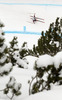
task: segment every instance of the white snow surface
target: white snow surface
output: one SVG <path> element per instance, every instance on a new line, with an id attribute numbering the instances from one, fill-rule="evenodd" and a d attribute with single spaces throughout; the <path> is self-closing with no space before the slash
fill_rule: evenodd
<path id="1" fill-rule="evenodd" d="M 35 76 L 36 72 L 37 71 L 31 70 L 30 65 L 28 69 L 25 69 L 19 68 L 16 66 L 14 66 L 12 71 L 11 72 L 8 76 L 4 76 L 0 78 L 0 89 L 3 90 L 1 89 L 5 88 L 5 83 L 6 85 L 8 81 L 11 76 L 15 78 L 17 82 L 17 83 L 21 83 L 22 85 L 21 89 L 20 90 L 22 94 L 20 96 L 16 97 L 15 95 L 13 99 L 16 100 L 21 100 L 19 99 L 24 100 L 41 100 L 42 97 L 42 100 L 46 100 L 44 99 L 51 100 L 59 100 L 57 99 L 62 100 L 62 93 L 61 95 L 62 91 L 62 86 L 60 86 L 54 85 L 53 87 L 53 84 L 51 90 L 47 91 L 44 91 L 40 93 L 38 93 L 34 95 L 29 96 L 29 87 L 28 80 L 31 80 L 31 77 L 34 76 Z M 38 59 L 36 58 L 31 56 L 27 56 L 26 58 L 30 64 L 30 60 L 31 62 L 31 66 L 32 64 L 31 68 L 34 64 L 35 59 Z M 2 97 L 2 99 L 7 100 L 9 99 L 5 96 L 7 95 L 4 95 L 4 94 L 0 92 L 0 100 Z M 13 87 L 17 89 L 18 89 L 18 84 L 17 87 Z M 14 81 L 13 80 L 11 84 L 13 84 Z M 45 75 L 44 78 L 46 79 Z"/>
<path id="2" fill-rule="evenodd" d="M 3 31 L 0 27 L 0 38 L 2 38 L 1 32 L 2 34 L 3 32 Z"/>
<path id="3" fill-rule="evenodd" d="M 0 16 L 1 22 L 2 20 L 5 25 L 4 30 L 13 31 L 23 31 L 23 26 L 26 26 L 26 31 L 41 32 L 43 29 L 44 31 L 48 30 L 48 28 L 51 22 L 55 22 L 55 19 L 58 17 L 62 17 L 62 12 L 61 14 L 62 8 L 62 6 L 40 6 L 24 5 L 12 5 L 0 4 Z M 24 69 L 18 68 L 15 65 L 11 73 L 7 76 L 0 77 L 0 89 L 4 89 L 6 84 L 7 84 L 8 81 L 11 76 L 15 77 L 16 81 L 22 84 L 22 86 L 21 90 L 22 94 L 21 95 L 17 97 L 15 95 L 14 100 L 42 100 L 40 99 L 45 100 L 62 100 L 62 86 L 55 86 L 54 88 L 54 85 L 50 91 L 44 91 L 40 93 L 38 93 L 34 95 L 29 96 L 28 90 L 29 92 L 29 87 L 28 80 L 31 80 L 32 75 L 33 76 L 35 76 L 36 72 L 33 70 L 31 70 L 31 68 L 33 69 L 33 67 L 34 63 L 37 58 L 33 57 L 34 58 L 30 57 L 25 57 L 28 59 L 29 65 L 28 69 Z M 9 41 L 11 41 L 13 37 L 13 36 L 17 36 L 18 38 L 19 44 L 18 44 L 20 48 L 23 42 L 24 44 L 25 40 L 28 44 L 28 47 L 31 48 L 32 48 L 33 44 L 36 44 L 37 46 L 37 40 L 38 40 L 40 36 L 39 35 L 35 35 L 19 34 L 7 34 L 5 35 L 6 43 L 9 47 Z M 51 4 L 62 4 L 62 1 L 60 0 L 0 0 L 0 3 L 34 3 Z M 45 23 L 44 24 L 42 23 L 38 23 L 34 24 L 28 23 L 28 21 L 31 22 L 33 21 L 30 19 L 30 15 L 34 15 L 32 14 L 36 13 L 36 16 L 44 19 Z M 59 52 L 58 54 L 54 56 L 54 61 L 56 66 L 61 63 L 62 63 L 62 56 L 61 58 L 62 52 Z M 0 100 L 8 100 L 7 96 L 2 93 L 1 91 L 0 93 Z M 49 58 L 46 58 L 48 62 L 50 64 L 53 62 L 48 61 Z M 6 66 L 6 70 L 8 70 L 10 69 L 7 69 L 8 65 Z M 50 59 L 52 59 L 51 56 Z M 58 60 L 57 58 L 58 56 Z"/>
<path id="4" fill-rule="evenodd" d="M 55 19 L 58 17 L 62 17 L 62 16 L 61 12 L 62 8 L 61 6 L 40 6 L 24 5 L 12 5 L 0 4 L 0 17 L 1 21 L 5 24 L 4 30 L 13 31 L 23 31 L 23 26 L 26 26 L 26 31 L 37 32 L 45 31 L 48 30 L 50 23 L 55 22 Z M 18 35 L 19 40 L 18 38 L 19 42 L 19 45 L 20 47 L 25 40 L 28 44 L 28 47 L 32 48 L 33 41 L 35 45 L 36 43 L 37 45 L 37 39 L 41 36 L 35 35 L 37 36 L 33 35 L 17 34 L 6 34 L 6 43 L 12 39 L 12 37 L 16 35 L 17 37 Z M 61 0 L 57 1 L 59 0 L 0 0 L 0 3 L 32 3 L 47 4 L 61 4 L 62 2 Z M 30 18 L 31 15 L 35 15 L 33 14 L 36 13 L 36 16 L 42 18 L 43 18 L 45 23 L 43 23 L 37 22 L 36 24 L 32 24 L 32 21 Z M 31 23 L 29 23 L 30 21 Z"/>
<path id="5" fill-rule="evenodd" d="M 20 87 L 21 89 L 21 84 L 20 83 L 16 83 L 14 84 L 14 88 L 17 92 L 19 89 Z"/>
<path id="6" fill-rule="evenodd" d="M 53 65 L 53 57 L 52 57 L 49 55 L 45 54 L 45 55 L 40 56 L 37 61 L 37 63 L 36 63 L 38 68 L 43 67 L 47 67 L 49 65 Z"/>
<path id="7" fill-rule="evenodd" d="M 33 70 L 34 69 L 35 61 L 36 60 L 39 58 L 32 56 L 25 56 L 27 57 L 23 57 L 27 59 L 28 63 L 28 69 Z"/>
<path id="8" fill-rule="evenodd" d="M 33 48 L 33 44 L 37 45 L 37 41 L 40 37 L 40 35 L 34 35 L 28 34 L 30 35 L 26 34 L 5 34 L 4 38 L 5 36 L 5 42 L 8 46 L 9 48 L 10 44 L 9 43 L 13 38 L 15 36 L 19 37 L 18 38 L 18 45 L 20 49 L 22 45 L 24 42 L 27 42 L 28 48 L 32 49 Z"/>
<path id="9" fill-rule="evenodd" d="M 13 48 L 16 49 L 18 49 L 18 45 L 16 43 Z"/>
<path id="10" fill-rule="evenodd" d="M 16 81 L 14 77 L 9 77 L 12 79 L 10 80 L 9 81 L 7 85 L 9 87 L 15 86 L 13 85 L 17 82 Z"/>
<path id="11" fill-rule="evenodd" d="M 46 4 L 50 3 L 57 4 L 61 4 L 61 0 L 57 1 L 59 0 L 22 0 L 24 1 L 18 0 L 0 0 L 0 2 L 1 2 L 5 3 L 3 2 L 8 3 L 12 3 L 16 2 L 17 3 L 45 3 L 43 4 L 47 3 Z M 54 2 L 53 3 L 53 1 L 54 1 Z"/>
<path id="12" fill-rule="evenodd" d="M 22 94 L 19 96 L 18 97 L 14 96 L 14 100 L 21 100 L 19 99 L 23 100 L 27 97 L 29 96 L 29 87 L 28 80 L 31 80 L 31 77 L 34 76 L 35 76 L 36 72 L 34 70 L 22 69 L 15 66 L 14 65 L 12 72 L 7 76 L 0 77 L 0 90 L 4 89 L 6 84 L 8 83 L 10 77 L 14 77 L 16 79 L 17 83 L 21 83 L 22 85 L 21 90 L 20 90 Z M 8 100 L 7 96 L 4 95 L 3 92 L 0 92 L 0 99 Z M 13 80 L 11 83 L 11 86 L 14 82 Z M 14 88 L 18 89 L 15 87 L 14 87 Z M 10 95 L 9 94 L 9 96 L 10 96 Z"/>
<path id="13" fill-rule="evenodd" d="M 28 66 L 26 62 L 22 59 L 18 58 L 16 64 L 17 62 L 18 66 L 20 66 L 26 69 L 28 68 Z"/>
<path id="14" fill-rule="evenodd" d="M 6 64 L 2 67 L 1 65 L 0 67 L 0 74 L 4 72 L 9 72 L 12 68 L 12 63 L 8 63 Z"/>
<path id="15" fill-rule="evenodd" d="M 38 93 L 34 95 L 32 95 L 26 99 L 24 100 L 42 100 L 40 99 L 45 100 L 61 100 L 62 96 L 62 86 L 60 86 L 53 89 L 53 90 L 41 92 L 42 93 Z"/>
<path id="16" fill-rule="evenodd" d="M 2 44 L 4 45 L 0 47 L 0 53 L 4 53 L 3 52 L 6 48 L 6 44 Z"/>
<path id="17" fill-rule="evenodd" d="M 19 56 L 20 56 L 18 51 L 14 51 L 13 56 L 15 60 L 16 58 L 16 60 L 20 58 Z"/>
<path id="18" fill-rule="evenodd" d="M 0 58 L 0 63 L 4 63 L 6 61 L 7 57 L 6 55 Z"/>
<path id="19" fill-rule="evenodd" d="M 36 60 L 37 68 L 46 67 L 49 65 L 53 65 L 54 63 L 55 68 L 59 68 L 60 64 L 62 64 L 62 51 L 58 52 L 55 56 L 51 56 L 47 54 L 39 56 L 40 57 Z"/>
<path id="20" fill-rule="evenodd" d="M 55 55 L 53 59 L 55 67 L 58 68 L 61 63 L 62 65 L 62 51 L 60 52 L 59 52 Z"/>
<path id="21" fill-rule="evenodd" d="M 28 32 L 29 31 L 33 31 L 37 32 L 35 31 L 40 32 L 43 30 L 45 31 L 49 26 L 50 23 L 56 21 L 54 20 L 58 17 L 62 17 L 62 15 L 60 11 L 62 10 L 62 7 L 60 6 L 56 6 L 58 7 L 54 6 L 53 7 L 51 6 L 40 6 L 26 5 L 6 5 L 0 4 L 0 15 L 1 22 L 2 20 L 5 25 L 4 30 L 20 30 L 18 31 L 23 30 L 23 26 L 26 26 Z M 36 3 L 36 2 L 40 4 L 40 3 L 43 4 L 41 3 L 45 4 L 49 3 L 47 4 L 55 4 L 53 3 L 57 4 L 61 4 L 62 2 L 61 0 L 59 0 L 61 2 L 58 2 L 58 0 L 55 1 L 57 2 L 52 1 L 54 2 L 51 1 L 53 0 L 48 1 L 50 0 L 44 0 L 46 1 L 40 0 L 42 1 L 38 0 L 40 1 L 37 0 L 35 1 L 35 0 L 30 1 L 32 0 L 25 0 L 27 1 L 23 0 L 24 1 L 20 0 L 11 0 L 11 1 L 9 0 L 5 1 L 7 0 L 2 0 L 2 1 L 0 0 L 0 3 L 2 2 L 9 3 L 13 3 L 11 2 L 16 3 L 23 3 L 21 2 L 25 3 L 23 2 L 28 3 L 26 2 L 30 3 L 31 1 L 31 3 L 35 2 Z M 36 16 L 44 19 L 45 23 L 41 23 L 39 22 L 35 24 L 30 24 L 32 23 L 32 20 L 30 19 L 30 15 L 34 15 L 32 14 L 36 13 Z M 51 16 L 54 15 L 53 17 Z M 31 23 L 29 23 L 30 21 Z"/>

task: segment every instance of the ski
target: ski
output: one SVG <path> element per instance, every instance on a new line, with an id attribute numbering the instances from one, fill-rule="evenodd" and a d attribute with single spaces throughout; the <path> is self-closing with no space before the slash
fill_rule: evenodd
<path id="1" fill-rule="evenodd" d="M 37 19 L 44 20 L 44 19 L 38 17 L 34 17 Z M 32 17 L 33 19 L 33 16 L 29 16 Z"/>
<path id="2" fill-rule="evenodd" d="M 46 23 L 40 20 L 36 19 L 35 23 L 37 21 L 39 22 Z M 31 19 L 32 19 L 32 18 L 31 17 Z"/>
<path id="3" fill-rule="evenodd" d="M 36 19 L 39 19 L 44 20 L 44 19 L 36 17 Z"/>
<path id="4" fill-rule="evenodd" d="M 46 23 L 40 20 L 35 20 L 39 22 Z"/>

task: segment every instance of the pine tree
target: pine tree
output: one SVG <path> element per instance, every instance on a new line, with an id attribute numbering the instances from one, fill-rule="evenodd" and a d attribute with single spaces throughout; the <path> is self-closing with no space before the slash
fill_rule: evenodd
<path id="1" fill-rule="evenodd" d="M 60 24 L 61 28 L 61 32 L 60 37 L 61 35 L 60 46 L 60 50 L 62 50 L 62 19 L 61 17 Z"/>
<path id="2" fill-rule="evenodd" d="M 4 33 L 2 29 L 2 28 L 4 25 L 1 21 L 0 23 L 0 76 L 4 76 L 2 75 L 7 74 L 11 71 L 12 67 L 12 64 L 10 63 L 10 59 L 9 61 L 7 54 L 8 56 L 8 49 L 5 43 L 3 42 L 5 42 Z"/>
<path id="3" fill-rule="evenodd" d="M 35 56 L 37 53 L 35 45 L 33 45 L 33 50 Z"/>
<path id="4" fill-rule="evenodd" d="M 10 43 L 9 53 L 12 64 L 15 65 L 15 64 L 17 60 L 18 55 L 19 57 L 19 50 L 18 46 L 17 42 L 18 44 L 17 37 L 15 35 Z"/>
<path id="5" fill-rule="evenodd" d="M 58 51 L 61 51 L 62 45 L 62 24 L 60 23 L 62 23 L 60 18 L 60 21 L 58 17 L 55 22 L 56 23 L 51 23 L 48 30 L 44 33 L 42 30 L 41 35 L 41 36 L 38 41 L 38 45 L 35 47 L 35 51 L 33 49 L 33 52 L 37 53 L 36 52 L 40 54 L 39 55 L 48 53 L 47 54 L 55 55 Z"/>
<path id="6" fill-rule="evenodd" d="M 27 42 L 24 42 L 22 45 L 21 49 L 19 51 L 21 59 L 22 58 L 28 55 L 28 49 Z"/>

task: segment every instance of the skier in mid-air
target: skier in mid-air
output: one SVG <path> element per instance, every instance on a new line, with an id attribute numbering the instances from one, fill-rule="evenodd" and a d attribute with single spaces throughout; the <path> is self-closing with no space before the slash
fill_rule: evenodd
<path id="1" fill-rule="evenodd" d="M 40 18 L 35 16 L 35 13 L 34 16 L 30 16 L 34 24 L 35 24 L 36 21 L 40 22 L 45 23 L 43 20 L 45 19 Z"/>
<path id="2" fill-rule="evenodd" d="M 36 18 L 34 13 L 33 20 L 34 25 L 35 24 Z"/>

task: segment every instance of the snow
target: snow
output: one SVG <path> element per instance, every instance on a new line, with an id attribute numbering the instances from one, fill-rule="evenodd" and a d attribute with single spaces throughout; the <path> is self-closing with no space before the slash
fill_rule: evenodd
<path id="1" fill-rule="evenodd" d="M 35 0 L 37 1 L 33 0 L 22 0 L 24 1 L 18 0 L 10 0 L 12 1 L 8 0 L 0 0 L 0 2 L 1 2 L 5 3 L 3 2 L 8 3 L 15 3 L 13 2 L 18 3 L 47 3 L 45 4 L 52 3 L 56 4 L 55 3 L 57 4 L 61 4 L 61 0 L 57 1 L 58 0 L 46 0 L 48 1 L 44 0 L 43 1 L 41 0 Z M 53 1 L 54 1 L 54 2 L 53 3 Z"/>
<path id="2" fill-rule="evenodd" d="M 36 64 L 37 64 L 37 68 L 43 67 L 47 67 L 49 65 L 53 65 L 53 57 L 52 57 L 49 55 L 45 54 L 45 55 L 40 56 L 37 61 Z"/>
<path id="3" fill-rule="evenodd" d="M 13 89 L 17 91 L 21 88 L 21 84 L 16 82 L 16 79 L 14 77 L 10 77 L 10 79 L 8 83 L 7 84 L 8 89 L 9 88 L 13 87 Z"/>
<path id="4" fill-rule="evenodd" d="M 46 31 L 49 27 L 50 23 L 55 22 L 55 19 L 58 17 L 62 17 L 62 15 L 60 11 L 62 10 L 62 7 L 60 6 L 40 6 L 24 5 L 12 5 L 0 4 L 0 13 L 0 17 L 1 21 L 5 24 L 4 30 L 7 31 L 24 31 L 23 27 L 26 26 L 26 31 L 33 32 L 40 32 L 41 34 L 41 31 Z M 20 48 L 22 44 L 26 41 L 28 43 L 28 47 L 31 48 L 33 47 L 33 44 L 37 45 L 37 40 L 38 40 L 40 36 L 39 35 L 35 35 L 21 34 L 9 34 L 9 33 L 5 35 L 6 41 L 7 44 L 9 45 L 8 41 L 11 41 L 13 37 L 13 36 L 17 36 L 18 38 L 19 44 L 18 44 Z M 3 2 L 6 3 L 32 3 L 47 4 L 61 4 L 62 2 L 61 0 L 57 1 L 59 0 L 53 0 L 55 1 L 51 0 L 46 0 L 48 1 L 44 0 L 35 0 L 37 1 L 33 0 L 22 0 L 24 1 L 20 0 L 0 0 L 0 3 L 2 2 L 3 4 Z M 46 23 L 39 23 L 37 22 L 36 24 L 32 24 L 31 25 L 32 21 L 30 18 L 30 15 L 34 15 L 32 14 L 36 13 L 35 15 L 38 17 L 43 18 L 45 22 Z M 28 21 L 31 22 L 31 23 L 28 23 Z"/>
<path id="5" fill-rule="evenodd" d="M 0 74 L 5 72 L 9 72 L 12 68 L 12 64 L 10 63 L 6 63 L 8 64 L 3 65 L 3 67 L 0 66 Z"/>
<path id="6" fill-rule="evenodd" d="M 53 59 L 55 67 L 58 68 L 61 63 L 62 65 L 62 51 L 59 52 L 55 55 Z"/>
<path id="7" fill-rule="evenodd" d="M 28 63 L 28 69 L 33 70 L 34 68 L 35 60 L 37 60 L 37 57 L 31 56 L 25 56 L 27 57 L 23 57 L 27 59 Z"/>
<path id="8" fill-rule="evenodd" d="M 15 83 L 14 88 L 17 92 L 21 87 L 21 84 L 19 83 Z"/>
<path id="9" fill-rule="evenodd" d="M 12 30 L 16 31 L 16 30 L 20 31 L 20 30 L 22 31 L 23 30 L 23 26 L 26 26 L 26 31 L 28 31 L 41 32 L 42 30 L 46 31 L 44 30 L 48 29 L 50 22 L 54 22 L 57 16 L 58 17 L 62 17 L 61 12 L 60 12 L 62 8 L 61 6 L 56 7 L 56 6 L 51 7 L 53 6 L 39 6 L 25 5 L 6 5 L 0 4 L 0 20 L 1 19 L 5 25 L 4 30 Z M 36 2 L 40 4 L 40 3 L 43 4 L 41 3 L 46 4 L 56 4 L 54 3 L 59 4 L 61 4 L 62 2 L 62 1 L 58 0 L 60 1 L 54 0 L 55 1 L 49 0 L 43 0 L 43 1 L 41 0 L 37 1 L 39 0 L 33 1 L 35 0 L 30 1 L 32 0 L 25 0 L 27 1 L 23 0 L 24 1 L 20 0 L 10 0 L 12 1 L 8 0 L 2 0 L 2 1 L 0 0 L 0 3 L 2 2 L 7 3 L 13 3 L 11 2 L 16 3 L 23 3 L 21 2 L 25 3 L 23 2 L 27 3 L 31 2 L 36 3 Z M 45 19 L 45 23 L 41 23 L 31 24 L 27 22 L 30 21 L 32 22 L 32 20 L 30 20 L 30 15 L 33 15 L 33 13 L 36 13 L 36 17 L 37 16 L 41 18 Z M 51 16 L 54 15 L 53 17 Z"/>
<path id="10" fill-rule="evenodd" d="M 36 73 L 35 73 L 35 71 L 32 70 L 28 70 L 28 69 L 22 69 L 15 66 L 14 66 L 13 70 L 11 72 L 8 76 L 4 76 L 0 78 L 0 90 L 2 90 L 3 88 L 5 88 L 5 84 L 7 84 L 9 80 L 10 77 L 12 76 L 13 77 L 16 79 L 17 83 L 21 83 L 23 85 L 21 86 L 21 90 L 20 90 L 22 94 L 20 96 L 17 97 L 14 97 L 15 100 L 20 100 L 21 99 L 21 100 L 24 100 L 26 97 L 28 97 L 29 93 L 28 91 L 29 91 L 29 84 L 28 84 L 28 80 L 30 80 L 32 76 L 35 76 Z M 7 100 L 9 99 L 3 94 L 0 91 L 0 100 L 1 98 Z M 4 84 L 4 83 L 6 83 Z M 13 82 L 13 81 L 12 81 Z"/>
<path id="11" fill-rule="evenodd" d="M 41 32 L 42 30 L 46 31 L 48 28 L 51 22 L 55 22 L 55 19 L 58 17 L 62 17 L 62 12 L 61 14 L 62 8 L 62 6 L 41 6 L 25 5 L 14 5 L 0 4 L 0 16 L 1 22 L 2 20 L 5 25 L 4 30 L 5 32 L 5 30 L 10 31 L 23 31 L 23 27 L 26 26 L 26 31 L 37 32 Z M 26 66 L 26 62 L 22 60 L 18 59 L 18 63 L 22 64 L 25 68 L 29 68 L 27 69 L 22 69 L 17 67 L 19 66 L 14 66 L 13 69 L 8 76 L 6 76 L 0 77 L 0 89 L 1 89 L 5 88 L 5 84 L 6 85 L 8 81 L 11 76 L 15 78 L 17 81 L 17 83 L 21 83 L 22 85 L 21 90 L 22 94 L 21 95 L 17 97 L 15 95 L 14 100 L 44 100 L 48 99 L 46 100 L 62 100 L 62 86 L 58 86 L 52 87 L 53 88 L 49 91 L 44 91 L 40 93 L 38 93 L 34 95 L 29 96 L 28 90 L 29 92 L 29 87 L 28 80 L 30 80 L 33 75 L 34 77 L 36 73 L 33 69 L 33 68 L 35 61 L 35 60 L 39 59 L 36 57 L 28 56 L 26 57 L 25 57 L 29 63 Z M 20 48 L 24 42 L 27 42 L 28 46 L 28 48 L 32 49 L 33 45 L 33 44 L 37 45 L 37 40 L 39 39 L 40 35 L 33 35 L 29 34 L 31 35 L 25 34 L 5 34 L 5 36 L 4 36 L 6 40 L 7 41 L 5 41 L 8 46 L 9 46 L 9 42 L 13 39 L 13 36 L 17 36 L 18 37 L 18 41 L 19 42 L 18 44 Z M 48 55 L 45 55 L 41 57 L 40 58 L 38 61 L 39 62 L 38 64 L 39 68 L 41 66 L 46 66 L 47 68 L 47 65 L 52 64 L 53 64 L 53 61 L 55 65 L 58 69 L 59 64 L 62 63 L 62 56 L 61 58 L 62 52 L 58 52 L 60 53 L 56 53 L 58 54 L 54 56 L 54 60 L 52 60 L 52 57 Z M 0 0 L 0 3 L 36 3 L 41 4 L 39 3 L 44 4 L 62 4 L 62 2 L 61 0 L 57 1 L 59 0 Z M 36 16 L 42 18 L 44 18 L 45 23 L 44 24 L 42 23 L 38 23 L 34 24 L 28 23 L 28 21 L 32 22 L 31 18 L 30 20 L 30 15 L 34 15 L 32 14 L 36 13 Z M 0 74 L 3 70 L 8 71 L 9 71 L 12 65 L 11 64 L 11 63 L 5 65 L 5 69 L 4 66 L 2 71 L 0 67 Z M 4 94 L 0 92 L 0 100 L 8 100 L 8 99 Z M 1 50 L 0 48 L 0 52 L 3 52 L 3 48 L 4 50 L 6 47 L 4 44 Z M 14 88 L 18 89 L 17 84 Z M 12 81 L 11 85 L 12 85 L 14 81 Z M 0 36 L 3 39 L 4 39 L 1 35 Z M 42 63 L 40 63 L 41 61 L 42 59 Z M 0 32 L 2 32 L 1 30 Z M 58 47 L 58 44 L 57 45 Z M 17 53 L 16 54 L 17 56 Z"/>
<path id="12" fill-rule="evenodd" d="M 0 58 L 0 63 L 4 63 L 6 61 L 7 57 L 8 56 L 4 56 Z"/>
<path id="13" fill-rule="evenodd" d="M 59 42 L 55 41 L 54 43 L 56 44 L 56 47 L 59 47 Z"/>
<path id="14" fill-rule="evenodd" d="M 27 69 L 28 67 L 27 63 L 23 60 L 19 58 L 18 60 L 17 58 L 17 62 L 18 66 L 23 68 Z"/>
<path id="15" fill-rule="evenodd" d="M 24 50 L 28 51 L 28 47 L 26 42 L 24 46 L 22 44 L 22 46 L 19 51 L 22 52 L 20 51 Z"/>
<path id="16" fill-rule="evenodd" d="M 59 47 L 59 42 L 58 41 L 54 41 L 54 44 L 56 44 L 56 47 Z M 49 44 L 52 44 L 53 41 L 51 40 Z"/>
<path id="17" fill-rule="evenodd" d="M 57 88 L 49 91 L 45 91 L 40 93 L 38 93 L 34 95 L 32 95 L 26 99 L 24 100 L 42 100 L 40 99 L 45 100 L 61 100 L 62 96 L 61 92 L 62 94 L 62 86 L 59 86 L 60 89 L 59 89 L 56 87 Z"/>
<path id="18" fill-rule="evenodd" d="M 19 37 L 18 38 L 18 46 L 21 47 L 24 42 L 27 42 L 28 48 L 31 49 L 33 48 L 33 44 L 37 45 L 37 40 L 39 39 L 40 35 L 34 35 L 22 34 L 5 34 L 4 38 L 5 36 L 5 42 L 8 46 L 9 47 L 10 46 L 9 43 L 13 38 L 15 36 Z M 33 43 L 33 41 L 34 41 L 34 42 Z"/>
<path id="19" fill-rule="evenodd" d="M 28 64 L 29 64 L 28 60 L 25 58 L 21 58 Z"/>
<path id="20" fill-rule="evenodd" d="M 16 49 L 18 49 L 18 45 L 15 44 L 13 48 Z"/>
<path id="21" fill-rule="evenodd" d="M 36 60 L 37 68 L 47 67 L 49 65 L 53 65 L 54 63 L 55 68 L 59 68 L 60 64 L 62 64 L 62 58 L 61 54 L 62 56 L 62 51 L 58 52 L 55 56 L 51 56 L 46 54 L 39 56 L 40 57 Z"/>
<path id="22" fill-rule="evenodd" d="M 29 91 L 29 87 L 28 80 L 31 80 L 31 77 L 34 76 L 35 76 L 36 72 L 35 71 L 30 69 L 31 68 L 27 69 L 22 69 L 15 66 L 14 66 L 12 71 L 11 72 L 8 76 L 4 76 L 0 78 L 1 82 L 0 80 L 0 89 L 3 89 L 5 87 L 5 83 L 6 85 L 8 81 L 11 76 L 14 77 L 12 80 L 13 80 L 11 84 L 12 85 L 14 81 L 14 78 L 16 79 L 17 83 L 21 83 L 22 84 L 21 91 L 22 94 L 21 95 L 17 97 L 15 95 L 14 100 L 18 99 L 16 100 L 21 100 L 19 99 L 24 100 L 34 100 L 32 99 L 37 100 L 39 100 L 37 99 L 41 100 L 42 97 L 42 100 L 46 100 L 44 99 L 48 98 L 46 99 L 50 100 L 48 99 L 55 100 L 53 99 L 58 100 L 58 98 L 61 98 L 59 100 L 61 100 L 62 94 L 61 96 L 62 90 L 62 86 L 54 86 L 56 87 L 52 86 L 51 90 L 47 91 L 44 91 L 40 93 L 38 93 L 34 95 L 29 96 L 29 92 L 27 91 Z M 29 60 L 28 61 L 29 63 L 31 59 L 31 63 L 33 67 L 34 61 L 33 60 L 37 59 L 37 58 L 30 56 L 25 57 Z M 8 99 L 3 93 L 3 96 L 0 92 L 0 98 L 5 99 L 3 100 L 8 100 Z M 57 94 L 57 98 L 56 96 Z"/>
<path id="23" fill-rule="evenodd" d="M 19 57 L 20 56 L 18 51 L 14 51 L 13 56 L 13 57 L 16 61 Z"/>
<path id="24" fill-rule="evenodd" d="M 4 43 L 3 46 L 0 47 L 0 53 L 4 53 L 2 52 L 6 49 L 6 45 Z"/>
<path id="25" fill-rule="evenodd" d="M 0 38 L 3 38 L 1 34 L 2 32 L 3 34 L 3 31 L 0 27 Z"/>
<path id="26" fill-rule="evenodd" d="M 13 85 L 17 82 L 16 81 L 14 77 L 10 77 L 10 79 L 7 85 L 7 87 L 10 87 L 8 88 L 15 86 Z"/>

